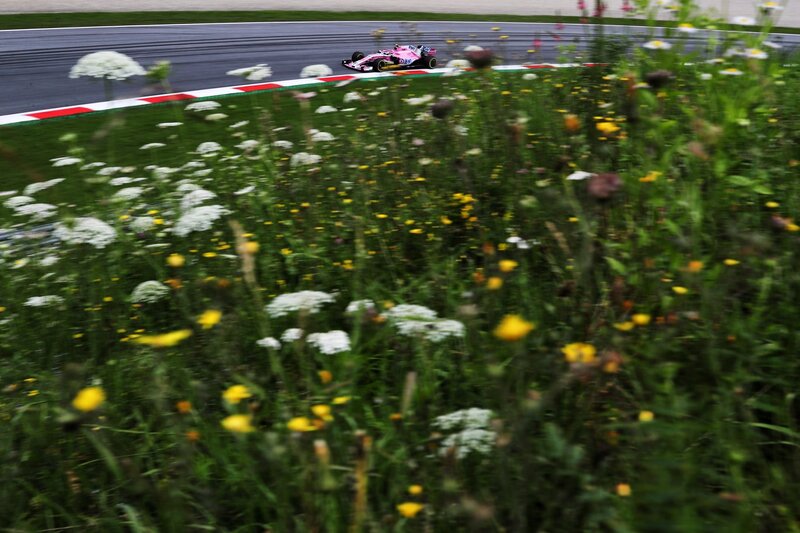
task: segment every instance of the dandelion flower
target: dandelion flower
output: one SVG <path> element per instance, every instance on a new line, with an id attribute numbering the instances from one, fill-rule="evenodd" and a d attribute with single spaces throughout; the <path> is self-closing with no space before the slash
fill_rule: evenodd
<path id="1" fill-rule="evenodd" d="M 632 491 L 630 485 L 626 483 L 620 483 L 616 485 L 616 492 L 618 496 L 623 497 L 627 497 L 631 495 Z"/>
<path id="2" fill-rule="evenodd" d="M 519 315 L 511 314 L 505 316 L 493 332 L 495 336 L 504 341 L 511 342 L 520 340 L 529 334 L 535 327 L 533 323 L 525 320 Z"/>
<path id="3" fill-rule="evenodd" d="M 684 295 L 688 293 L 688 289 L 686 287 L 678 286 L 672 286 L 672 291 L 679 295 Z"/>
<path id="4" fill-rule="evenodd" d="M 403 517 L 408 518 L 414 518 L 418 514 L 424 509 L 424 504 L 416 502 L 405 502 L 397 505 L 396 507 L 398 511 Z"/>
<path id="5" fill-rule="evenodd" d="M 639 413 L 638 418 L 639 421 L 645 423 L 650 422 L 654 420 L 654 413 L 648 410 L 644 410 Z"/>
<path id="6" fill-rule="evenodd" d="M 185 265 L 186 260 L 184 256 L 180 254 L 174 253 L 168 256 L 166 260 L 167 265 L 174 268 L 179 268 Z"/>
<path id="7" fill-rule="evenodd" d="M 103 404 L 106 399 L 106 395 L 104 389 L 98 386 L 94 386 L 81 389 L 73 400 L 72 403 L 73 407 L 82 412 L 90 412 L 96 410 Z"/>
<path id="8" fill-rule="evenodd" d="M 246 399 L 252 397 L 252 393 L 250 391 L 245 385 L 238 384 L 230 387 L 223 392 L 222 397 L 230 404 L 234 405 L 239 404 L 241 400 Z"/>
<path id="9" fill-rule="evenodd" d="M 287 428 L 292 431 L 297 432 L 308 432 L 315 431 L 319 428 L 315 425 L 312 422 L 309 418 L 305 417 L 295 417 L 290 420 L 287 424 Z"/>
<path id="10" fill-rule="evenodd" d="M 506 259 L 499 262 L 499 268 L 501 272 L 507 273 L 512 271 L 518 267 L 519 263 L 514 260 L 510 260 Z"/>
<path id="11" fill-rule="evenodd" d="M 640 326 L 645 326 L 649 324 L 651 320 L 651 316 L 649 314 L 641 313 L 637 313 L 632 316 L 631 319 L 635 325 Z"/>
<path id="12" fill-rule="evenodd" d="M 183 329 L 162 334 L 152 335 L 144 335 L 132 339 L 135 343 L 149 346 L 157 348 L 161 348 L 172 347 L 178 344 L 192 335 L 192 331 L 188 329 Z"/>
<path id="13" fill-rule="evenodd" d="M 227 430 L 236 433 L 249 433 L 255 431 L 255 429 L 252 424 L 252 415 L 236 414 L 224 418 L 221 422 L 222 427 Z"/>
<path id="14" fill-rule="evenodd" d="M 564 355 L 567 362 L 572 363 L 577 363 L 590 364 L 595 360 L 596 352 L 596 348 L 591 344 L 577 342 L 579 343 L 570 343 L 562 348 L 562 352 Z"/>

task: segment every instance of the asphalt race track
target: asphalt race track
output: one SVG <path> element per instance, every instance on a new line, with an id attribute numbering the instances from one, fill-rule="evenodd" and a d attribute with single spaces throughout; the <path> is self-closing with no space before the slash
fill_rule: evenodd
<path id="1" fill-rule="evenodd" d="M 84 54 L 101 50 L 113 50 L 127 54 L 147 68 L 158 60 L 170 60 L 174 66 L 170 79 L 174 92 L 241 84 L 243 79 L 227 75 L 228 70 L 267 62 L 272 67 L 274 80 L 298 78 L 303 66 L 318 63 L 328 64 L 337 73 L 349 72 L 339 63 L 357 49 L 368 53 L 395 43 L 428 45 L 438 49 L 440 66 L 460 55 L 463 48 L 471 44 L 492 48 L 507 63 L 589 60 L 584 52 L 594 30 L 591 26 L 567 25 L 559 29 L 553 24 L 470 22 L 344 22 L 294 23 L 283 22 L 222 24 L 107 27 L 0 31 L 0 115 L 106 100 L 102 84 L 96 80 L 68 78 L 69 70 Z M 127 82 L 115 82 L 115 97 L 127 98 L 166 92 L 162 87 L 149 86 L 143 77 Z M 629 37 L 639 44 L 652 37 L 646 27 L 607 26 L 605 32 Z M 783 43 L 785 51 L 800 46 L 800 35 L 773 35 L 771 40 Z M 560 47 L 574 45 L 580 56 L 561 55 Z M 380 43 L 370 34 L 378 28 L 386 29 Z M 703 33 L 698 31 L 690 39 L 703 44 Z M 536 40 L 540 41 L 537 54 L 529 54 Z"/>

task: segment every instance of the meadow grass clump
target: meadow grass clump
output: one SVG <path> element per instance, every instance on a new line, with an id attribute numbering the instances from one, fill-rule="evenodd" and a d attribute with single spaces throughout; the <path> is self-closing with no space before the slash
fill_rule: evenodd
<path id="1" fill-rule="evenodd" d="M 679 39 L 661 38 L 662 44 L 638 48 L 609 67 L 502 73 L 484 70 L 437 78 L 399 79 L 223 99 L 98 115 L 2 129 L 0 336 L 0 522 L 11 531 L 75 529 L 90 531 L 360 531 L 794 530 L 800 517 L 795 495 L 800 480 L 797 417 L 799 260 L 800 77 L 777 52 L 759 59 L 759 42 L 742 42 L 742 53 L 685 58 Z"/>

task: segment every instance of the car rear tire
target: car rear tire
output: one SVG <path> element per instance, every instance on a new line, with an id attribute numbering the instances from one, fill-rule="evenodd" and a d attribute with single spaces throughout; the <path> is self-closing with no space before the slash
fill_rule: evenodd
<path id="1" fill-rule="evenodd" d="M 378 59 L 380 60 L 376 60 L 373 64 L 373 68 L 375 72 L 382 72 L 389 65 L 388 61 L 387 61 L 383 59 Z"/>
<path id="2" fill-rule="evenodd" d="M 365 57 L 364 53 L 360 51 L 354 51 L 351 57 L 352 62 L 355 62 Z"/>
<path id="3" fill-rule="evenodd" d="M 423 63 L 425 67 L 425 68 L 432 69 L 436 68 L 437 62 L 437 61 L 436 57 L 430 56 L 425 56 L 423 59 Z"/>

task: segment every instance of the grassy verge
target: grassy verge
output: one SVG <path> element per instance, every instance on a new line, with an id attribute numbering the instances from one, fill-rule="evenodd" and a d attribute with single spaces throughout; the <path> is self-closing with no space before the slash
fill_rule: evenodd
<path id="1" fill-rule="evenodd" d="M 355 83 L 310 91 L 285 91 L 87 116 L 2 129 L 2 184 L 30 190 L 2 195 L 3 228 L 57 224 L 58 241 L 38 232 L 0 243 L 0 515 L 10 531 L 498 531 L 662 531 L 792 531 L 800 528 L 800 428 L 798 421 L 800 262 L 800 74 L 775 53 L 761 60 L 730 56 L 719 64 L 687 60 L 677 39 L 672 49 L 637 49 L 608 68 L 506 73 L 479 71 L 458 76 Z"/>
<path id="2" fill-rule="evenodd" d="M 121 25 L 166 24 L 245 22 L 305 21 L 334 21 L 357 20 L 382 21 L 417 21 L 533 22 L 544 23 L 598 23 L 599 19 L 574 16 L 524 16 L 497 14 L 474 15 L 468 14 L 450 14 L 419 12 L 372 12 L 364 11 L 342 12 L 314 11 L 216 11 L 160 12 L 98 13 L 37 13 L 0 15 L 0 30 L 11 29 Z M 648 21 L 637 18 L 603 18 L 601 23 L 624 25 L 642 25 Z M 784 33 L 800 33 L 800 29 L 779 27 L 772 31 Z M 671 21 L 657 21 L 658 25 L 671 27 L 677 24 Z"/>

